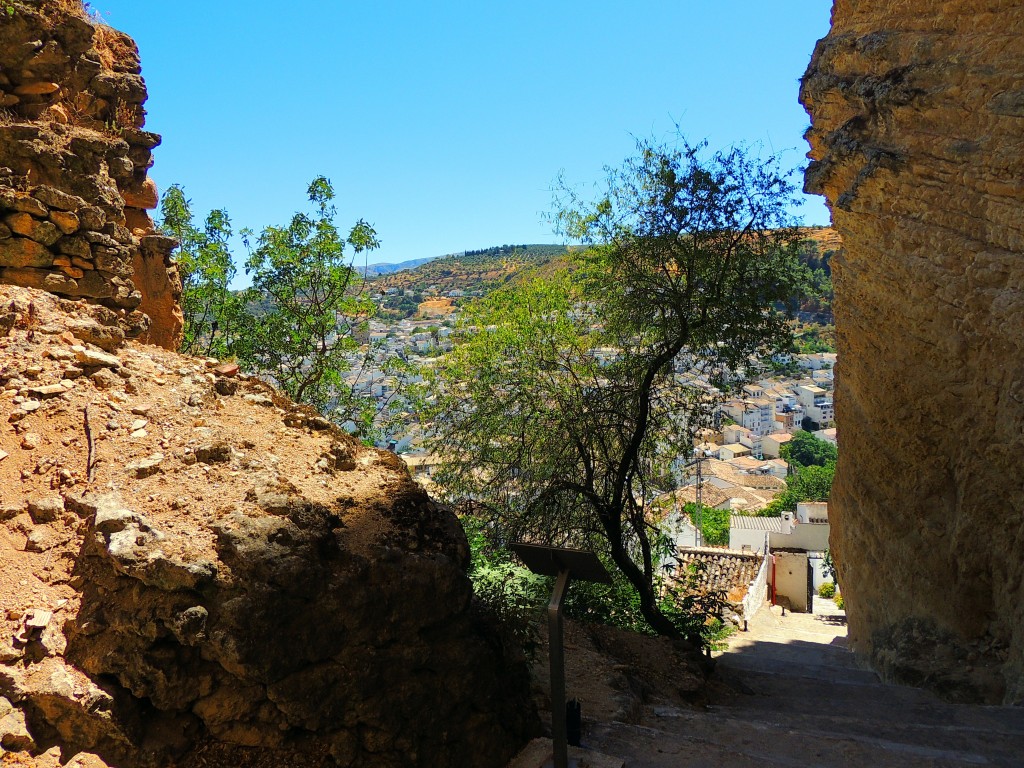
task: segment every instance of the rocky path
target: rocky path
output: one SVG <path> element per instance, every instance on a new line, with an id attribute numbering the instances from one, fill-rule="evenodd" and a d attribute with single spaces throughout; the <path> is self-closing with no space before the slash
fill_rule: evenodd
<path id="1" fill-rule="evenodd" d="M 846 647 L 846 626 L 832 602 L 821 600 L 814 615 L 782 613 L 778 608 L 764 608 L 752 621 L 748 632 L 733 637 L 728 650 L 718 655 L 718 673 L 723 690 L 713 698 L 717 702 L 701 711 L 646 704 L 639 725 L 614 722 L 592 723 L 584 745 L 625 761 L 626 768 L 665 768 L 681 766 L 760 766 L 827 767 L 1024 766 L 1024 710 L 949 704 L 922 690 L 880 684 L 874 673 L 859 667 Z"/>

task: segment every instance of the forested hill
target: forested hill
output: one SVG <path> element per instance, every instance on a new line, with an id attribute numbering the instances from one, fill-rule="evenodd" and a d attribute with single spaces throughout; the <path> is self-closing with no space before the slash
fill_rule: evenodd
<path id="1" fill-rule="evenodd" d="M 408 316 L 415 313 L 419 304 L 432 297 L 448 297 L 453 290 L 467 297 L 483 295 L 513 280 L 527 270 L 543 267 L 553 268 L 577 246 L 546 244 L 505 245 L 417 261 L 419 265 L 408 268 L 403 264 L 418 264 L 411 261 L 396 266 L 400 270 L 382 274 L 369 274 L 367 279 L 373 291 L 394 294 L 383 307 L 396 316 Z M 801 251 L 801 259 L 815 274 L 815 285 L 810 296 L 803 300 L 799 307 L 803 321 L 828 324 L 832 323 L 831 308 L 832 293 L 830 260 L 841 247 L 841 240 L 832 228 L 814 227 L 805 230 L 807 241 Z"/>
<path id="2" fill-rule="evenodd" d="M 368 278 L 376 289 L 383 291 L 389 288 L 407 289 L 421 292 L 428 290 L 432 293 L 445 294 L 454 290 L 466 292 L 489 291 L 501 284 L 526 267 L 543 265 L 569 253 L 569 246 L 550 244 L 535 244 L 513 245 L 506 244 L 433 259 L 414 268 Z"/>

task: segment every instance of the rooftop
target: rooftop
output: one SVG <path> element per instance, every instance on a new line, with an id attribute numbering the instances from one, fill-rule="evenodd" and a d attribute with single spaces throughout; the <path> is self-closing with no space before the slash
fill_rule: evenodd
<path id="1" fill-rule="evenodd" d="M 765 517 L 745 515 L 730 515 L 730 528 L 741 530 L 753 530 L 771 532 L 781 532 L 781 517 Z"/>
<path id="2" fill-rule="evenodd" d="M 753 553 L 722 549 L 703 547 L 680 549 L 677 554 L 679 565 L 673 575 L 678 585 L 686 585 L 688 577 L 686 569 L 689 564 L 699 560 L 703 565 L 703 570 L 696 578 L 696 591 L 720 590 L 725 592 L 727 601 L 736 604 L 742 601 L 751 583 L 756 578 L 761 562 L 761 556 Z"/>

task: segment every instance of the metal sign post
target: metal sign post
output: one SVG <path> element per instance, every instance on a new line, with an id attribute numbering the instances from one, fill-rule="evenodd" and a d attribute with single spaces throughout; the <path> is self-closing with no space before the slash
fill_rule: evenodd
<path id="1" fill-rule="evenodd" d="M 606 584 L 611 583 L 611 578 L 593 552 L 580 550 L 558 548 L 522 543 L 512 544 L 512 549 L 530 570 L 537 574 L 556 577 L 556 582 L 548 607 L 549 655 L 551 685 L 552 733 L 554 768 L 569 768 L 566 719 L 566 703 L 562 604 L 572 578 Z"/>

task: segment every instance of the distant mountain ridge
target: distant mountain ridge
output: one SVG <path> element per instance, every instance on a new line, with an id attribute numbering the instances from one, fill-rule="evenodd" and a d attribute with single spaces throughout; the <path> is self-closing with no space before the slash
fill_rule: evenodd
<path id="1" fill-rule="evenodd" d="M 568 263 L 568 254 L 582 247 L 553 244 L 505 244 L 459 253 L 407 261 L 397 264 L 379 264 L 366 267 L 366 279 L 374 286 L 374 290 L 391 296 L 384 308 L 406 313 L 414 311 L 414 306 L 430 296 L 443 296 L 459 300 L 463 297 L 481 296 L 500 286 L 536 273 L 559 268 Z M 841 249 L 842 243 L 837 233 L 829 227 L 807 227 L 802 230 L 807 240 L 801 249 L 800 260 L 817 274 L 815 289 L 800 304 L 802 320 L 831 324 L 831 304 L 832 294 L 830 261 L 832 256 Z"/>
<path id="2" fill-rule="evenodd" d="M 417 259 L 409 260 L 397 263 L 380 263 L 355 267 L 356 271 L 364 277 L 372 277 L 412 269 L 421 265 L 439 258 L 444 258 L 441 256 L 434 256 Z"/>

